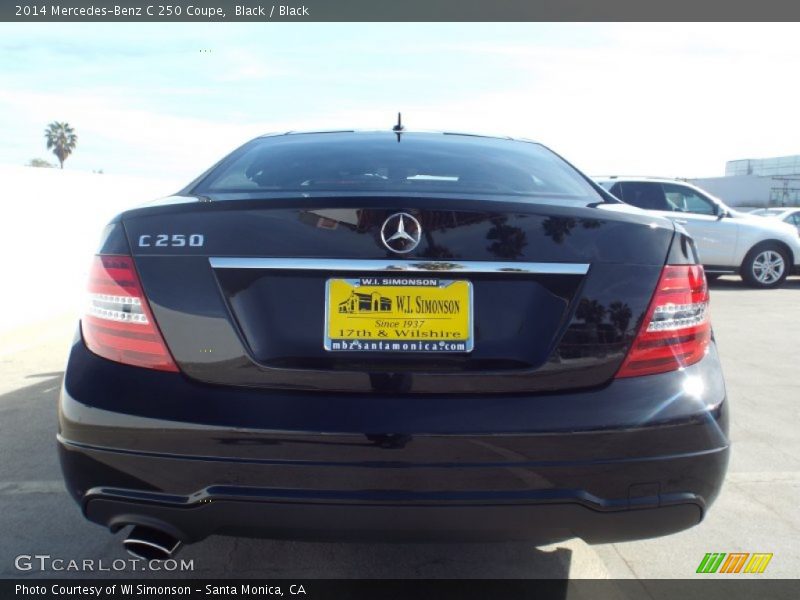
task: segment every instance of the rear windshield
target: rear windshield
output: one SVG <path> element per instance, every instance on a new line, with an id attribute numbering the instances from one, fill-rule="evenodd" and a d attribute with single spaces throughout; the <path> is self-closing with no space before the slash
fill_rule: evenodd
<path id="1" fill-rule="evenodd" d="M 350 191 L 381 192 L 423 192 L 534 195 L 543 195 L 597 201 L 602 199 L 580 174 L 550 151 L 538 144 L 492 138 L 438 134 L 402 134 L 400 141 L 392 133 L 368 134 L 349 133 L 292 135 L 260 138 L 237 150 L 206 177 L 195 189 L 197 193 Z"/>

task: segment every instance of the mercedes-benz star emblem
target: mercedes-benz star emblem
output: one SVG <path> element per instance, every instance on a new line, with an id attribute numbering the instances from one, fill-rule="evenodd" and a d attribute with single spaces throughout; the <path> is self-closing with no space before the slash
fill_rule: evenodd
<path id="1" fill-rule="evenodd" d="M 389 216 L 384 222 L 381 229 L 381 239 L 384 245 L 390 250 L 396 253 L 404 254 L 413 251 L 418 245 L 420 241 L 422 232 L 421 225 L 417 219 L 408 213 L 402 212 Z"/>

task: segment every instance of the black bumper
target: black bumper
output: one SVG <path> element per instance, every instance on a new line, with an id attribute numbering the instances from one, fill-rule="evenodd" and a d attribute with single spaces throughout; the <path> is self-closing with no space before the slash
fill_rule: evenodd
<path id="1" fill-rule="evenodd" d="M 472 540 L 526 539 L 544 543 L 575 537 L 596 543 L 654 537 L 697 525 L 720 489 L 728 461 L 727 402 L 715 346 L 703 361 L 681 372 L 615 381 L 601 389 L 563 394 L 496 397 L 325 395 L 203 385 L 179 375 L 126 367 L 91 355 L 78 340 L 72 351 L 60 403 L 59 449 L 67 487 L 89 519 L 115 530 L 132 523 L 159 527 L 190 543 L 215 533 L 295 539 Z"/>

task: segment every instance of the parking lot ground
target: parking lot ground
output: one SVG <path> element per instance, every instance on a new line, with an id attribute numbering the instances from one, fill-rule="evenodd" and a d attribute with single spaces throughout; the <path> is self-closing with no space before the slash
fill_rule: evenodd
<path id="1" fill-rule="evenodd" d="M 775 554 L 762 577 L 793 578 L 800 574 L 800 505 L 796 502 L 800 494 L 800 372 L 800 278 L 792 278 L 782 290 L 758 291 L 743 287 L 738 278 L 724 277 L 712 285 L 712 318 L 728 386 L 733 446 L 728 478 L 721 495 L 701 526 L 669 537 L 631 543 L 588 546 L 577 539 L 540 549 L 524 543 L 492 544 L 353 544 L 292 542 L 215 537 L 184 549 L 179 558 L 193 560 L 194 570 L 167 576 L 288 578 L 319 577 L 408 578 L 538 578 L 691 578 L 706 552 L 766 552 Z M 110 577 L 134 575 L 133 571 L 111 572 L 18 571 L 15 567 L 15 556 L 45 554 L 54 558 L 103 560 L 105 564 L 128 557 L 121 548 L 121 534 L 114 536 L 84 520 L 63 487 L 55 451 L 56 399 L 74 323 L 70 318 L 57 318 L 3 333 L 0 351 L 0 457 L 0 577 Z M 136 577 L 161 577 L 162 572 L 135 572 Z"/>

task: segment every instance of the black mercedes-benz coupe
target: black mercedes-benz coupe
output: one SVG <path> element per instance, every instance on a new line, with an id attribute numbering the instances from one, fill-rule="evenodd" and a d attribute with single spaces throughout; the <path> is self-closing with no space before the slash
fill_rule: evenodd
<path id="1" fill-rule="evenodd" d="M 577 536 L 592 544 L 665 535 L 699 524 L 720 490 L 728 459 L 726 391 L 709 320 L 707 284 L 691 239 L 671 222 L 623 204 L 540 144 L 508 138 L 400 131 L 291 133 L 259 137 L 233 152 L 175 196 L 120 214 L 105 229 L 88 284 L 89 302 L 72 346 L 60 401 L 58 444 L 66 485 L 88 519 L 116 531 L 132 525 L 124 544 L 136 556 L 161 559 L 212 534 L 283 538 L 411 540 L 529 540 L 543 544 Z"/>

